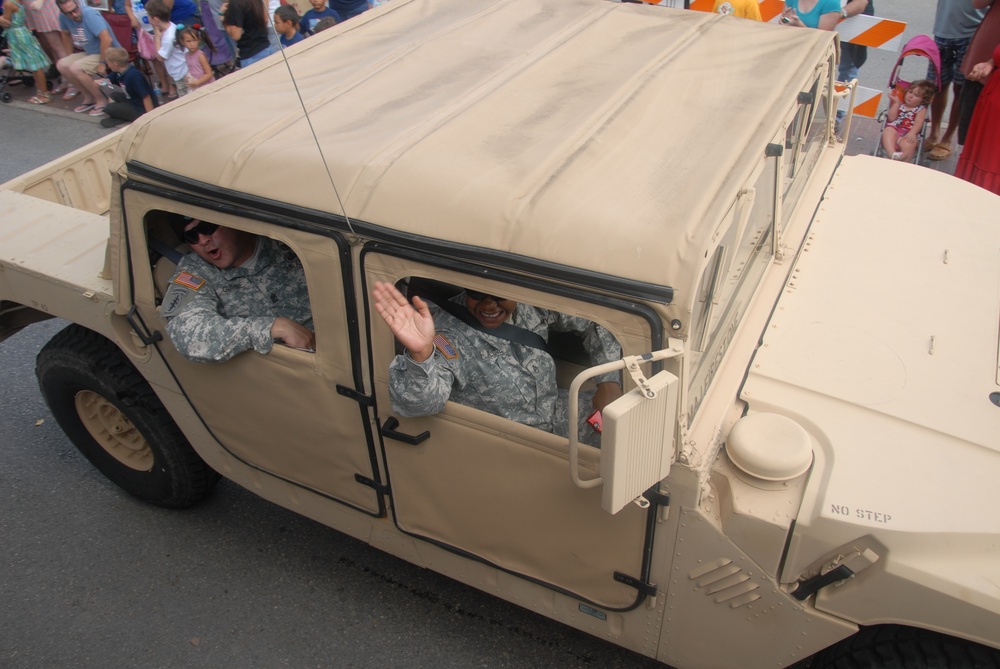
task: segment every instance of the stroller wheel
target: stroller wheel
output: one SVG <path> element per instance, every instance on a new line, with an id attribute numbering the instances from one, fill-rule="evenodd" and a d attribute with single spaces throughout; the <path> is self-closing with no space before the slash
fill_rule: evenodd
<path id="1" fill-rule="evenodd" d="M 10 103 L 13 99 L 12 95 L 8 92 L 4 91 L 3 93 L 0 93 L 0 100 L 4 103 Z"/>

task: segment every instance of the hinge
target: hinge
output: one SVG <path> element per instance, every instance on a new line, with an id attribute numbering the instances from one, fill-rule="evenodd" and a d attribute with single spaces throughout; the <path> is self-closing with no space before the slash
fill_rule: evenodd
<path id="1" fill-rule="evenodd" d="M 359 483 L 375 490 L 377 494 L 388 495 L 390 494 L 390 490 L 389 486 L 381 484 L 368 477 L 361 474 L 355 474 L 355 480 Z"/>
<path id="2" fill-rule="evenodd" d="M 668 507 L 670 503 L 670 494 L 651 489 L 643 493 L 643 495 L 651 504 L 655 504 L 664 507 Z"/>
<path id="3" fill-rule="evenodd" d="M 644 582 L 634 577 L 616 571 L 614 574 L 614 580 L 634 588 L 644 595 L 656 598 L 658 591 L 656 586 Z"/>
<path id="4" fill-rule="evenodd" d="M 360 405 L 368 407 L 373 406 L 373 398 L 348 387 L 338 384 L 336 387 L 336 391 L 341 395 L 358 402 Z"/>

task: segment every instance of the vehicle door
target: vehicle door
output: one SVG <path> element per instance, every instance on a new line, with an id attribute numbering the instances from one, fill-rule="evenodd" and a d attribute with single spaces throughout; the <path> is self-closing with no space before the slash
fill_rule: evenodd
<path id="1" fill-rule="evenodd" d="M 124 201 L 130 234 L 135 306 L 148 328 L 164 334 L 156 346 L 193 409 L 223 449 L 255 468 L 372 514 L 384 513 L 383 501 L 370 484 L 359 483 L 358 478 L 375 482 L 374 449 L 365 408 L 343 391 L 359 387 L 358 345 L 351 291 L 345 291 L 345 276 L 349 276 L 347 245 L 336 233 L 314 227 L 312 232 L 277 221 L 266 222 L 237 207 L 227 207 L 187 198 L 183 203 L 131 188 L 125 192 Z M 173 212 L 270 237 L 292 248 L 303 265 L 308 287 L 316 337 L 315 353 L 276 344 L 266 356 L 250 350 L 221 363 L 193 362 L 178 354 L 166 333 L 166 321 L 160 316 L 159 303 L 175 265 L 167 257 L 156 260 L 154 279 L 148 257 L 161 255 L 140 242 L 162 243 L 170 230 L 162 222 L 162 212 Z"/>
<path id="2" fill-rule="evenodd" d="M 569 480 L 568 439 L 450 401 L 439 414 L 408 419 L 393 411 L 388 389 L 388 367 L 399 349 L 389 329 L 370 305 L 370 290 L 375 281 L 398 283 L 426 278 L 593 320 L 616 335 L 626 354 L 656 350 L 661 336 L 650 313 L 605 299 L 567 299 L 568 291 L 479 268 L 444 262 L 436 265 L 407 250 L 370 246 L 361 253 L 370 330 L 373 386 L 395 522 L 401 531 L 608 609 L 627 609 L 642 600 L 635 584 L 647 577 L 644 548 L 651 544 L 653 527 L 651 512 L 630 504 L 614 516 L 601 509 L 601 488 L 580 489 Z M 600 463 L 600 449 L 581 445 L 581 477 L 597 477 Z M 560 371 L 560 386 L 569 385 L 574 369 Z"/>

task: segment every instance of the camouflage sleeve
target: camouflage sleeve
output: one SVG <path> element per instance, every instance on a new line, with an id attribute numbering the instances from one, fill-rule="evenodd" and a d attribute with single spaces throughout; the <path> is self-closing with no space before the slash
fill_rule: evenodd
<path id="1" fill-rule="evenodd" d="M 167 320 L 167 332 L 174 346 L 184 357 L 197 362 L 221 362 L 251 348 L 262 354 L 269 353 L 272 347 L 271 326 L 275 320 L 273 316 L 241 318 L 227 318 L 220 315 L 219 303 L 213 292 L 206 286 L 197 291 L 171 282 L 164 297 L 162 314 Z"/>
<path id="2" fill-rule="evenodd" d="M 424 362 L 415 362 L 405 353 L 395 357 L 389 368 L 389 389 L 394 411 L 405 417 L 433 415 L 443 410 L 451 394 L 454 374 L 450 366 L 443 362 L 439 353 L 435 350 L 434 354 Z"/>

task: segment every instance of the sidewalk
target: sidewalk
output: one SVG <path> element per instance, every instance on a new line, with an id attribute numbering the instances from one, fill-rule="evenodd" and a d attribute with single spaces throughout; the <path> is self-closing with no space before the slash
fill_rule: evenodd
<path id="1" fill-rule="evenodd" d="M 849 137 L 845 138 L 846 146 L 845 151 L 846 155 L 852 155 L 871 154 L 880 141 L 880 123 L 874 119 L 865 117 L 854 117 Z M 947 173 L 953 176 L 960 152 L 958 147 L 954 147 L 952 154 L 945 160 L 937 161 L 926 159 L 927 148 L 925 147 L 920 164 L 928 168 Z"/>
<path id="2" fill-rule="evenodd" d="M 34 86 L 21 83 L 13 83 L 19 80 L 15 79 L 10 80 L 5 90 L 10 93 L 13 99 L 10 103 L 0 104 L 0 109 L 5 106 L 34 110 L 47 114 L 74 118 L 81 121 L 90 122 L 99 126 L 101 120 L 107 116 L 90 117 L 88 113 L 76 113 L 72 110 L 81 103 L 82 94 L 68 101 L 62 99 L 62 94 L 54 95 L 51 103 L 43 105 L 35 105 L 28 102 L 35 92 Z"/>

